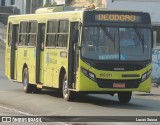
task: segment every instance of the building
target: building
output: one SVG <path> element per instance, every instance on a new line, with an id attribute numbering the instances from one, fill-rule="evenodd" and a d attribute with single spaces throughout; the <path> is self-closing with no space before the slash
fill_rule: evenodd
<path id="1" fill-rule="evenodd" d="M 0 0 L 0 23 L 2 23 L 6 25 L 8 18 L 9 15 L 18 14 L 20 14 L 20 10 L 15 6 L 14 7 L 15 3 L 15 0 Z"/>
<path id="2" fill-rule="evenodd" d="M 40 8 L 38 7 L 43 7 L 43 5 L 45 2 L 46 1 L 54 1 L 52 0 L 0 0 L 0 7 L 11 7 L 18 8 L 20 10 L 20 14 L 23 14 L 34 13 L 36 9 Z"/>
<path id="3" fill-rule="evenodd" d="M 55 0 L 56 4 L 59 5 L 64 5 L 65 4 L 65 0 Z"/>
<path id="4" fill-rule="evenodd" d="M 73 0 L 72 5 L 75 6 L 82 6 L 86 7 L 87 6 L 91 3 L 95 3 L 93 4 L 97 7 L 106 7 L 106 0 Z"/>
<path id="5" fill-rule="evenodd" d="M 34 13 L 37 8 L 38 10 L 38 8 L 43 6 L 43 0 L 15 0 L 15 6 L 20 9 L 20 14 L 25 14 Z"/>
<path id="6" fill-rule="evenodd" d="M 15 0 L 0 0 L 0 6 L 7 6 L 14 5 L 15 4 Z"/>
<path id="7" fill-rule="evenodd" d="M 24 14 L 35 13 L 35 10 L 39 8 L 44 6 L 45 5 L 50 5 L 56 2 L 57 5 L 61 5 L 65 4 L 65 1 L 67 0 L 0 0 L 0 6 L 12 7 L 17 8 L 20 10 L 20 14 Z M 73 0 L 72 5 L 77 6 L 84 6 L 84 7 L 88 5 L 92 2 L 94 3 L 96 7 L 105 7 L 106 5 L 106 0 Z"/>

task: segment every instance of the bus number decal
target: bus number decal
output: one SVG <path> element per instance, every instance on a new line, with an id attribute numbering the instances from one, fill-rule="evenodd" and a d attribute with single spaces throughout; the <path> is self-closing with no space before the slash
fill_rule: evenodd
<path id="1" fill-rule="evenodd" d="M 67 52 L 65 52 L 61 51 L 60 53 L 60 57 L 68 58 L 67 57 Z"/>
<path id="2" fill-rule="evenodd" d="M 100 54 L 99 59 L 102 60 L 113 59 L 111 60 L 119 59 L 119 55 L 115 54 L 110 54 L 106 55 L 101 55 Z"/>
<path id="3" fill-rule="evenodd" d="M 112 74 L 108 73 L 102 73 L 101 72 L 100 77 L 112 77 Z"/>
<path id="4" fill-rule="evenodd" d="M 24 50 L 24 57 L 27 57 L 27 50 Z"/>

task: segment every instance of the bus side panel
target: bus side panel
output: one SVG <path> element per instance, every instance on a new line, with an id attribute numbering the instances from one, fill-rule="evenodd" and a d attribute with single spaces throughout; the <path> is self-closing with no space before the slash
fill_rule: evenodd
<path id="1" fill-rule="evenodd" d="M 25 48 L 22 48 L 18 47 L 17 52 L 17 80 L 18 82 L 22 82 L 22 74 L 23 70 L 24 60 L 23 61 L 24 57 L 23 59 L 24 51 L 23 49 Z"/>
<path id="2" fill-rule="evenodd" d="M 61 68 L 63 67 L 67 74 L 68 69 L 67 65 L 68 67 L 68 61 L 67 57 L 68 53 L 67 54 L 67 49 L 63 48 L 65 49 L 57 49 L 57 66 L 55 75 L 54 79 L 55 77 L 56 79 L 54 86 L 56 88 L 60 87 L 59 86 L 59 77 Z"/>
<path id="3" fill-rule="evenodd" d="M 23 68 L 25 65 L 28 67 L 29 75 L 29 83 L 34 84 L 35 84 L 35 59 L 36 55 L 35 52 L 35 48 L 23 48 L 19 47 L 18 49 L 17 64 L 17 81 L 22 82 L 22 78 Z"/>
<path id="4" fill-rule="evenodd" d="M 67 54 L 66 50 L 61 49 L 57 49 L 53 48 L 51 49 L 47 49 L 45 50 L 44 59 L 44 86 L 56 88 L 59 88 L 59 81 L 60 69 L 63 67 L 66 71 L 67 73 Z M 61 57 L 61 53 L 62 55 L 63 57 Z M 64 56 L 63 55 L 64 53 Z"/>
<path id="5" fill-rule="evenodd" d="M 41 66 L 40 71 L 40 76 L 39 79 L 40 77 L 40 82 L 43 83 L 44 83 L 44 52 L 43 50 L 40 54 L 40 68 Z"/>
<path id="6" fill-rule="evenodd" d="M 9 32 L 9 25 L 8 23 L 7 29 L 6 38 L 6 42 L 5 55 L 5 72 L 6 76 L 10 79 L 10 57 L 11 51 L 11 47 L 9 47 L 9 38 L 8 40 Z"/>
<path id="7" fill-rule="evenodd" d="M 55 68 L 57 64 L 56 65 L 56 60 L 55 59 L 57 54 L 56 53 L 56 49 L 54 48 L 50 49 L 45 49 L 44 52 L 45 53 L 44 56 L 44 84 L 43 85 L 48 87 L 52 87 L 54 83 L 55 79 L 53 80 L 52 81 L 54 74 Z"/>
<path id="8" fill-rule="evenodd" d="M 15 60 L 14 66 L 15 70 L 14 71 L 14 78 L 18 79 L 17 78 L 17 69 L 16 71 L 17 67 L 17 49 L 15 52 L 15 58 L 14 62 Z"/>
<path id="9" fill-rule="evenodd" d="M 8 41 L 6 39 L 6 44 L 5 57 L 5 72 L 6 76 L 10 79 L 10 56 L 11 52 L 10 54 L 11 50 L 9 46 L 8 48 Z"/>

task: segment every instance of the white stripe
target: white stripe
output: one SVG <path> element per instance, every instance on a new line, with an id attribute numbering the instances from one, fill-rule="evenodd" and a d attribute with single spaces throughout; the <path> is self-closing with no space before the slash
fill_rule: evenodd
<path id="1" fill-rule="evenodd" d="M 32 114 L 24 112 L 14 109 L 2 106 L 0 106 L 0 108 L 1 108 L 12 111 L 17 112 L 24 115 L 31 116 L 35 116 Z"/>
<path id="2" fill-rule="evenodd" d="M 1 108 L 12 111 L 17 112 L 24 115 L 31 116 L 37 116 L 29 113 L 28 113 L 20 111 L 15 109 L 2 106 L 0 106 L 0 108 Z M 60 122 L 56 122 L 52 121 L 56 124 L 66 125 L 66 123 Z"/>

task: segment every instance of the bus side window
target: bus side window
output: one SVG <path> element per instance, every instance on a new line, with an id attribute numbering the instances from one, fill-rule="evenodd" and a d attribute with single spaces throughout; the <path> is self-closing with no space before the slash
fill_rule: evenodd
<path id="1" fill-rule="evenodd" d="M 31 46 L 35 46 L 36 45 L 37 37 L 37 25 L 38 25 L 36 21 L 32 21 L 34 22 L 29 22 L 29 27 L 28 40 L 28 45 Z"/>
<path id="2" fill-rule="evenodd" d="M 59 30 L 58 35 L 58 45 L 56 46 L 61 47 L 67 47 L 68 36 L 69 28 L 69 21 L 67 20 L 60 20 L 59 24 L 59 28 L 58 32 Z"/>
<path id="3" fill-rule="evenodd" d="M 47 22 L 47 26 L 46 41 L 46 47 L 56 47 L 57 43 L 57 39 L 58 25 L 58 21 L 56 20 L 50 20 Z"/>
<path id="4" fill-rule="evenodd" d="M 12 40 L 12 26 L 13 28 L 12 23 L 9 23 L 8 30 L 8 46 L 11 46 Z"/>
<path id="5" fill-rule="evenodd" d="M 27 42 L 27 30 L 28 22 L 21 22 L 20 25 L 20 30 L 19 37 L 19 41 L 18 45 L 21 46 L 25 46 Z"/>

